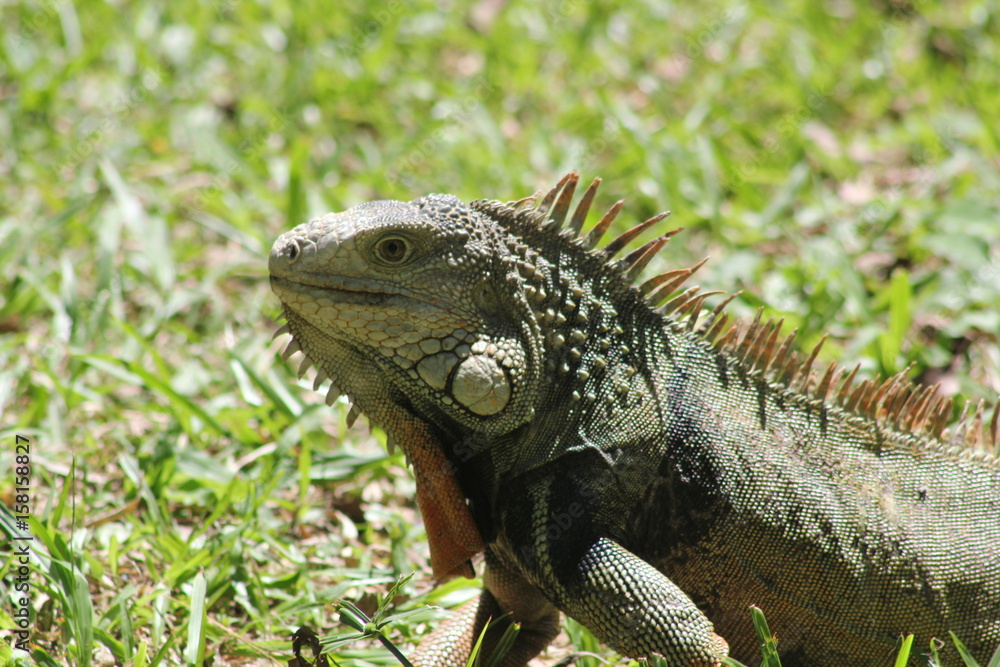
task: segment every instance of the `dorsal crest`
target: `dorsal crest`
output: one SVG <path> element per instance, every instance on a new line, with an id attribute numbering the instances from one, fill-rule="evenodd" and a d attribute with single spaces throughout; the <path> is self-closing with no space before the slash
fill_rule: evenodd
<path id="1" fill-rule="evenodd" d="M 856 382 L 860 364 L 848 372 L 833 361 L 822 372 L 812 369 L 825 338 L 805 356 L 794 349 L 797 330 L 781 335 L 783 320 L 762 319 L 762 308 L 751 322 L 735 322 L 726 328 L 729 319 L 723 310 L 739 293 L 726 296 L 711 311 L 705 308 L 706 300 L 722 291 L 704 291 L 697 287 L 682 289 L 686 281 L 705 264 L 707 257 L 689 268 L 671 270 L 636 284 L 640 274 L 652 259 L 682 227 L 666 232 L 616 260 L 616 256 L 639 235 L 669 216 L 666 212 L 655 215 L 602 245 L 598 245 L 624 205 L 618 200 L 588 232 L 583 229 L 601 181 L 597 178 L 588 186 L 574 209 L 572 203 L 579 181 L 579 174 L 573 171 L 562 178 L 550 191 L 507 203 L 483 200 L 472 202 L 472 207 L 505 222 L 516 235 L 527 231 L 542 232 L 581 249 L 602 263 L 602 272 L 667 321 L 699 337 L 721 355 L 737 360 L 748 373 L 757 375 L 776 387 L 799 393 L 807 399 L 843 409 L 848 415 L 874 421 L 882 426 L 918 436 L 937 439 L 944 444 L 1000 456 L 998 432 L 1000 401 L 995 404 L 987 423 L 985 403 L 966 404 L 952 433 L 946 427 L 952 415 L 952 399 L 941 395 L 939 385 L 919 386 L 907 379 L 910 368 L 883 380 L 877 377 Z"/>

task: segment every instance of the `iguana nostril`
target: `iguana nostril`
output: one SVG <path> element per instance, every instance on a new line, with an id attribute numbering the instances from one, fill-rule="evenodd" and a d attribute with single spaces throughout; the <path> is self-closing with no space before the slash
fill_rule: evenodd
<path id="1" fill-rule="evenodd" d="M 269 271 L 274 275 L 285 278 L 289 269 L 300 261 L 304 257 L 303 248 L 303 241 L 293 233 L 287 233 L 276 240 L 270 251 L 268 259 Z"/>

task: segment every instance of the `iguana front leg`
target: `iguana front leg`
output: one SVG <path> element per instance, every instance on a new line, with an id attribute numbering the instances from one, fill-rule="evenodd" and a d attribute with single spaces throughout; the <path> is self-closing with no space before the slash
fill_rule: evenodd
<path id="1" fill-rule="evenodd" d="M 552 587 L 551 595 L 560 609 L 585 626 L 599 639 L 617 651 L 629 657 L 647 656 L 654 652 L 662 654 L 674 665 L 718 666 L 728 654 L 728 644 L 714 632 L 712 624 L 684 592 L 665 576 L 649 564 L 608 538 L 598 538 L 583 554 L 573 571 L 560 573 L 554 568 L 542 568 L 549 573 L 544 584 Z"/>
<path id="2" fill-rule="evenodd" d="M 556 607 L 589 629 L 599 640 L 628 657 L 648 656 L 655 652 L 667 657 L 670 665 L 718 666 L 728 654 L 728 644 L 714 632 L 712 623 L 679 587 L 658 570 L 610 537 L 624 518 L 613 512 L 602 512 L 601 504 L 593 501 L 604 497 L 593 488 L 613 488 L 602 475 L 601 465 L 587 467 L 577 460 L 574 471 L 546 470 L 509 482 L 500 512 L 500 538 L 493 546 L 495 556 L 503 560 L 509 570 L 517 571 Z"/>
<path id="3" fill-rule="evenodd" d="M 502 622 L 495 624 L 485 638 L 480 654 L 485 657 L 492 655 L 497 642 L 512 620 L 522 624 L 516 643 L 503 662 L 503 667 L 522 667 L 549 644 L 559 631 L 560 612 L 519 574 L 503 566 L 487 548 L 484 588 L 479 597 L 467 602 L 423 641 L 411 660 L 416 667 L 464 667 L 472 648 L 488 621 L 509 614 Z"/>

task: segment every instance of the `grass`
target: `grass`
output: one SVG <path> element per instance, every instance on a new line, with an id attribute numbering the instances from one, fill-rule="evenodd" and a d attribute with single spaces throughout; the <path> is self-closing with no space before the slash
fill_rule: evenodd
<path id="1" fill-rule="evenodd" d="M 346 405 L 329 408 L 269 341 L 278 307 L 266 281 L 266 253 L 276 235 L 307 218 L 374 198 L 410 198 L 431 191 L 514 200 L 549 184 L 571 168 L 606 180 L 598 204 L 629 199 L 622 226 L 667 207 L 686 229 L 651 272 L 714 257 L 699 274 L 701 286 L 744 292 L 729 310 L 744 317 L 760 306 L 799 330 L 803 348 L 830 334 L 822 358 L 861 362 L 863 374 L 892 373 L 914 364 L 913 376 L 963 398 L 994 400 L 1000 389 L 1000 160 L 998 7 L 995 2 L 915 3 L 610 3 L 337 3 L 171 2 L 104 3 L 81 1 L 3 3 L 0 43 L 0 333 L 0 470 L 17 470 L 17 435 L 28 439 L 30 528 L 16 526 L 17 473 L 0 477 L 5 535 L 34 537 L 29 575 L 30 655 L 0 653 L 21 665 L 275 665 L 291 656 L 290 634 L 301 625 L 337 633 L 335 603 L 345 597 L 368 615 L 399 576 L 417 573 L 395 598 L 399 611 L 454 604 L 474 594 L 476 581 L 432 587 L 412 483 L 400 457 L 386 455 L 382 433 L 346 427 Z M 17 626 L 19 565 L 13 557 L 0 564 L 0 629 L 9 637 Z M 336 648 L 339 665 L 397 664 L 378 641 Z M 571 624 L 542 664 L 553 664 L 576 647 L 609 655 L 577 625 Z M 427 629 L 428 613 L 389 625 L 393 641 L 404 647 Z"/>

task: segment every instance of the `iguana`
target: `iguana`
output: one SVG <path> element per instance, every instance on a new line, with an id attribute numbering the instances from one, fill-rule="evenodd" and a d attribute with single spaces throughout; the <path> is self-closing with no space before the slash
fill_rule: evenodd
<path id="1" fill-rule="evenodd" d="M 627 657 L 662 653 L 671 665 L 718 665 L 727 654 L 748 662 L 760 656 L 747 607 L 763 607 L 787 665 L 888 665 L 901 633 L 916 633 L 916 648 L 952 630 L 983 661 L 1000 642 L 1000 464 L 996 409 L 985 427 L 982 402 L 948 435 L 951 402 L 898 376 L 860 381 L 832 364 L 821 373 L 811 370 L 819 348 L 801 357 L 779 322 L 755 320 L 726 329 L 725 304 L 706 310 L 707 292 L 681 286 L 702 264 L 634 282 L 676 229 L 614 259 L 632 240 L 666 216 L 658 214 L 599 248 L 599 241 L 623 205 L 617 202 L 588 233 L 582 230 L 600 179 L 571 207 L 579 176 L 572 172 L 547 193 L 508 203 L 431 194 L 410 202 L 374 201 L 312 220 L 278 237 L 269 256 L 270 280 L 288 322 L 278 331 L 293 335 L 285 354 L 304 353 L 300 372 L 317 367 L 316 387 L 329 378 L 328 403 L 344 392 L 353 402 L 349 424 L 363 411 L 412 462 L 436 578 L 472 574 L 470 556 L 485 550 L 484 590 L 424 640 L 412 661 L 421 666 L 462 666 L 486 621 L 507 613 L 523 627 L 504 665 L 524 665 L 557 635 L 561 610 Z"/>

